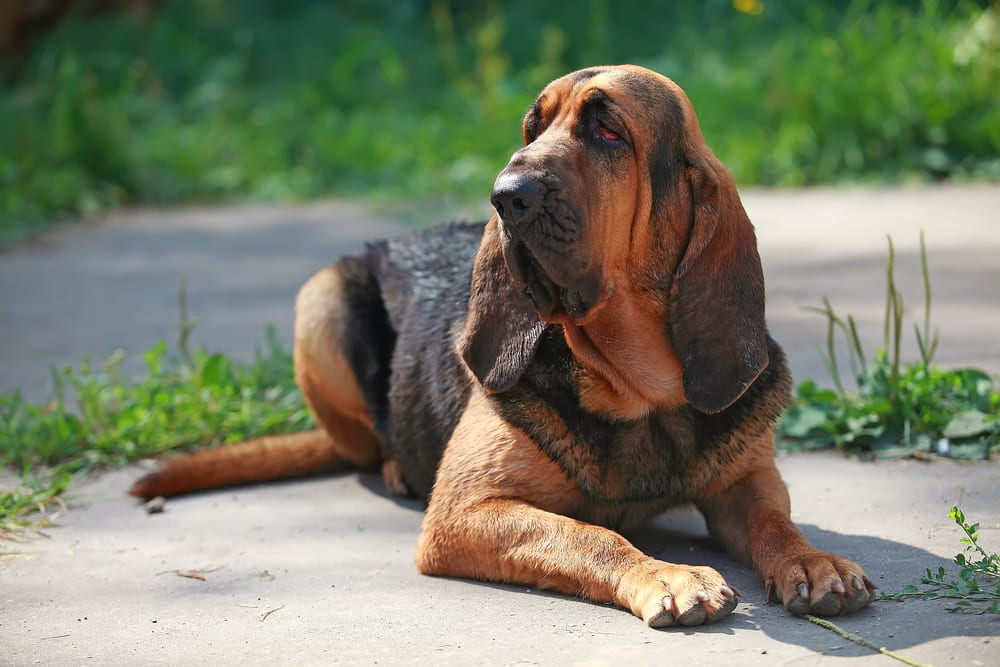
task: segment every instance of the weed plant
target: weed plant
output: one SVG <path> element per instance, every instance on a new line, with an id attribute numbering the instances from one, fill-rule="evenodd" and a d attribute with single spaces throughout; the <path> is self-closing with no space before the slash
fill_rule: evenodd
<path id="1" fill-rule="evenodd" d="M 959 540 L 966 545 L 962 551 L 954 556 L 953 561 L 959 569 L 958 579 L 950 579 L 942 566 L 935 571 L 928 568 L 922 580 L 923 590 L 913 585 L 907 585 L 901 593 L 883 594 L 882 599 L 893 599 L 918 598 L 926 600 L 941 599 L 955 600 L 954 605 L 949 611 L 968 611 L 980 614 L 1000 614 L 1000 553 L 986 551 L 979 543 L 979 522 L 971 525 L 965 523 L 965 514 L 955 505 L 950 512 L 950 517 L 966 535 Z"/>
<path id="2" fill-rule="evenodd" d="M 806 3 L 712 0 L 699 3 L 581 1 L 569 12 L 564 4 L 511 0 L 500 3 L 456 3 L 445 0 L 374 0 L 329 3 L 312 0 L 193 0 L 163 3 L 146 18 L 126 13 L 72 18 L 40 40 L 17 62 L 0 63 L 7 77 L 0 79 L 0 242 L 14 240 L 54 217 L 90 214 L 131 202 L 158 204 L 224 199 L 299 200 L 335 194 L 415 200 L 425 222 L 449 217 L 440 209 L 469 201 L 485 201 L 496 173 L 520 142 L 519 119 L 540 87 L 565 71 L 593 64 L 628 61 L 648 65 L 676 79 L 692 98 L 708 141 L 742 184 L 793 185 L 847 181 L 885 182 L 911 178 L 1000 178 L 1000 115 L 995 112 L 1000 79 L 1000 9 L 995 3 L 946 0 L 822 0 Z"/>
<path id="3" fill-rule="evenodd" d="M 921 232 L 920 245 L 924 300 L 924 318 L 921 326 L 913 325 L 921 359 L 903 365 L 900 350 L 903 328 L 903 297 L 894 279 L 894 248 L 890 237 L 886 269 L 887 291 L 883 345 L 870 360 L 866 358 L 853 316 L 840 317 L 825 297 L 822 308 L 808 307 L 826 318 L 828 326 L 824 360 L 835 389 L 822 389 L 809 379 L 798 386 L 796 398 L 779 423 L 779 447 L 791 450 L 805 450 L 836 446 L 854 455 L 886 457 L 938 454 L 962 458 L 987 458 L 1000 442 L 1000 396 L 995 379 L 979 369 L 942 370 L 932 360 L 938 344 L 937 332 L 931 332 L 931 288 L 924 237 Z M 851 369 L 855 372 L 857 391 L 847 389 L 841 379 L 835 344 L 838 330 L 847 338 Z"/>
<path id="4" fill-rule="evenodd" d="M 186 336 L 190 328 L 183 328 L 180 354 L 168 355 L 166 343 L 160 341 L 145 353 L 147 376 L 134 380 L 121 372 L 123 353 L 117 351 L 98 366 L 86 360 L 78 367 L 53 371 L 56 399 L 46 406 L 34 406 L 17 393 L 0 395 L 0 467 L 20 476 L 17 487 L 0 492 L 0 534 L 47 521 L 45 508 L 59 505 L 59 499 L 74 479 L 98 467 L 123 464 L 137 458 L 152 456 L 174 449 L 211 447 L 252 437 L 313 428 L 313 421 L 293 380 L 291 355 L 279 343 L 273 329 L 268 329 L 266 346 L 251 363 L 237 363 L 222 355 L 187 349 Z"/>

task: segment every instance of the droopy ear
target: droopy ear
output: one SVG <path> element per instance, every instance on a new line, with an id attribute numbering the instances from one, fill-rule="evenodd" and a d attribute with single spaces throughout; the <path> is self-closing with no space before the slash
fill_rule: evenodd
<path id="1" fill-rule="evenodd" d="M 483 386 L 490 392 L 503 392 L 513 387 L 532 359 L 545 324 L 539 318 L 529 298 L 514 283 L 502 254 L 502 246 L 495 214 L 486 227 L 481 245 L 476 257 L 472 277 L 468 311 L 458 345 L 458 350 L 466 364 Z"/>
<path id="2" fill-rule="evenodd" d="M 739 198 L 731 176 L 721 163 L 713 161 L 686 170 L 684 180 L 689 188 L 693 222 L 687 247 L 676 271 L 671 289 L 669 313 L 672 341 L 682 362 L 684 391 L 689 404 L 703 413 L 715 413 L 725 409 L 740 397 L 768 364 L 766 337 L 764 281 L 753 228 Z"/>

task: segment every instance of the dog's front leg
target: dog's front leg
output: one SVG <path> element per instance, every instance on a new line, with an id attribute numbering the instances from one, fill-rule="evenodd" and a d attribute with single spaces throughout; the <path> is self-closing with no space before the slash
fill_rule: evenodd
<path id="1" fill-rule="evenodd" d="M 732 555 L 751 563 L 765 585 L 767 599 L 775 598 L 794 614 L 811 613 L 828 616 L 854 612 L 868 605 L 874 598 L 874 586 L 859 565 L 845 558 L 816 550 L 790 519 L 790 502 L 786 485 L 769 457 L 736 483 L 698 503 L 711 533 L 725 545 Z"/>
<path id="2" fill-rule="evenodd" d="M 653 627 L 703 624 L 727 615 L 737 604 L 735 592 L 713 568 L 671 564 L 648 557 L 615 531 L 576 520 L 564 515 L 580 504 L 580 493 L 557 464 L 547 457 L 524 433 L 501 421 L 489 408 L 484 398 L 477 398 L 467 410 L 445 452 L 426 515 L 416 554 L 417 567 L 425 574 L 470 578 L 557 590 L 568 595 L 582 595 L 595 602 L 611 602 L 636 614 Z"/>
<path id="3" fill-rule="evenodd" d="M 616 532 L 538 509 L 518 500 L 495 499 L 470 507 L 455 506 L 455 512 L 443 512 L 432 506 L 419 542 L 416 559 L 418 568 L 425 574 L 461 577 L 523 585 L 554 590 L 571 595 L 581 595 L 595 602 L 611 602 L 634 613 L 651 626 L 696 625 L 716 620 L 728 614 L 738 604 L 734 592 L 713 568 L 671 564 L 647 557 Z"/>

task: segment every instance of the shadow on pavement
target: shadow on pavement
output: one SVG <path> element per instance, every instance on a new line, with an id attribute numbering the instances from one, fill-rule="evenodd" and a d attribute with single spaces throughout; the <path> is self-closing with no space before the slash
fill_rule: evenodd
<path id="1" fill-rule="evenodd" d="M 728 556 L 716 542 L 708 537 L 700 516 L 693 508 L 670 511 L 628 537 L 644 552 L 666 561 L 711 566 L 719 571 L 744 594 L 743 603 L 749 603 L 748 618 L 735 614 L 720 622 L 719 626 L 758 629 L 777 641 L 800 646 L 833 657 L 850 657 L 872 654 L 871 650 L 844 639 L 829 630 L 790 614 L 778 603 L 765 604 L 763 586 L 751 569 Z M 981 637 L 995 640 L 1000 632 L 1000 618 L 948 611 L 953 604 L 945 600 L 878 600 L 857 614 L 829 619 L 844 629 L 892 651 L 951 637 Z M 951 560 L 911 545 L 874 536 L 836 533 L 810 524 L 798 524 L 816 548 L 850 558 L 860 563 L 884 593 L 900 592 L 906 584 L 919 585 L 925 570 L 942 567 L 957 579 L 957 571 Z M 716 633 L 714 625 L 703 629 Z"/>

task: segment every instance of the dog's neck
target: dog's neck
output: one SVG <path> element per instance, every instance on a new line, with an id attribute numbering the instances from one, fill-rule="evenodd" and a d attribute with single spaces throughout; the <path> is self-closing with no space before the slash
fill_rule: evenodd
<path id="1" fill-rule="evenodd" d="M 624 419 L 635 419 L 658 410 L 670 410 L 685 404 L 681 361 L 675 352 L 667 334 L 663 314 L 642 308 L 651 301 L 641 298 L 632 298 L 624 294 L 616 294 L 593 319 L 581 326 L 570 323 L 563 323 L 566 342 L 587 373 L 580 383 L 582 407 L 595 412 Z"/>

